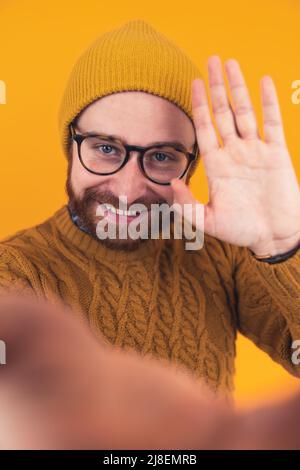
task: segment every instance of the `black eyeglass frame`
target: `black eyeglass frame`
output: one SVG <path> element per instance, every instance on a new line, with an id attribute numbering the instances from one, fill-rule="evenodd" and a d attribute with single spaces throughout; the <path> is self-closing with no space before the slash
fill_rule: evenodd
<path id="1" fill-rule="evenodd" d="M 91 173 L 102 176 L 106 176 L 114 174 L 120 171 L 126 164 L 129 160 L 130 156 L 130 152 L 135 151 L 139 151 L 139 159 L 138 157 L 139 166 L 144 176 L 151 181 L 156 184 L 162 185 L 166 186 L 171 184 L 170 182 L 164 183 L 158 182 L 149 177 L 145 171 L 143 162 L 144 154 L 149 150 L 153 148 L 158 148 L 167 146 L 164 144 L 145 147 L 132 145 L 128 145 L 124 143 L 120 140 L 119 143 L 122 144 L 126 152 L 125 157 L 121 165 L 118 169 L 108 173 L 104 173 L 96 172 L 90 169 L 84 164 L 81 153 L 81 145 L 84 140 L 89 137 L 96 137 L 106 139 L 109 137 L 107 135 L 94 133 L 83 134 L 79 134 L 74 130 L 73 121 L 70 125 L 71 135 L 72 140 L 76 142 L 77 146 L 77 151 L 80 162 L 85 169 Z M 183 173 L 175 179 L 180 179 L 184 177 L 190 167 L 191 164 L 196 160 L 199 149 L 196 141 L 193 148 L 193 153 L 187 151 L 172 144 L 168 145 L 174 149 L 186 155 L 188 159 L 187 165 Z"/>

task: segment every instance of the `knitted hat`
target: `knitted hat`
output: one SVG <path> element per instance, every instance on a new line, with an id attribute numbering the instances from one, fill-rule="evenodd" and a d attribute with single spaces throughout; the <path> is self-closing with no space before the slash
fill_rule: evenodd
<path id="1" fill-rule="evenodd" d="M 63 149 L 66 156 L 68 155 L 68 145 L 70 137 L 69 125 L 82 110 L 94 101 L 109 94 L 124 91 L 144 91 L 164 98 L 180 107 L 192 121 L 192 109 L 191 90 L 192 80 L 201 76 L 200 71 L 183 50 L 144 20 L 131 20 L 120 27 L 103 34 L 80 56 L 72 71 L 67 84 L 59 110 L 59 128 Z"/>

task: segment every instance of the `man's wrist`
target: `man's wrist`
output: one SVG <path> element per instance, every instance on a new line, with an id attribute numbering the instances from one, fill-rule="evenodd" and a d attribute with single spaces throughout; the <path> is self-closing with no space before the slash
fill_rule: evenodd
<path id="1" fill-rule="evenodd" d="M 258 254 L 255 252 L 250 248 L 249 249 L 253 257 L 260 261 L 264 261 L 269 263 L 272 264 L 278 263 L 286 260 L 293 256 L 299 249 L 300 251 L 300 239 L 298 239 L 298 241 L 293 247 L 288 249 L 288 250 L 283 251 L 283 249 L 282 249 L 278 252 L 274 254 L 273 253 L 269 253 L 262 255 L 263 254 Z"/>
<path id="2" fill-rule="evenodd" d="M 254 246 L 250 246 L 248 247 L 255 257 L 259 258 L 263 258 L 272 257 L 279 255 L 284 254 L 295 248 L 298 244 L 300 240 L 300 232 L 297 234 L 283 240 L 277 240 L 261 243 Z"/>

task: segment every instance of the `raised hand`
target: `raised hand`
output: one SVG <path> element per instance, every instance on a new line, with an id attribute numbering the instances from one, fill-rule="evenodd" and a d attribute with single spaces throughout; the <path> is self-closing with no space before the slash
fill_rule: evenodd
<path id="1" fill-rule="evenodd" d="M 263 113 L 264 139 L 260 137 L 255 115 L 244 78 L 237 61 L 231 59 L 224 64 L 231 94 L 232 106 L 225 87 L 220 58 L 213 55 L 208 62 L 210 96 L 215 120 L 215 127 L 212 121 L 204 81 L 196 78 L 192 84 L 193 113 L 197 139 L 209 186 L 209 202 L 204 207 L 204 229 L 205 233 L 235 245 L 248 247 L 259 256 L 268 253 L 273 255 L 287 251 L 296 246 L 300 239 L 300 197 L 299 186 L 286 143 L 276 91 L 271 77 L 265 76 L 261 81 L 261 94 Z M 181 180 L 173 180 L 174 202 L 198 204 L 185 183 Z"/>

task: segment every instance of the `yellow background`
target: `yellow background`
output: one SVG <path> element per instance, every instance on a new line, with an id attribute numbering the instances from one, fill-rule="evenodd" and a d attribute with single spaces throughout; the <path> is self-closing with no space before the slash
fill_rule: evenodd
<path id="1" fill-rule="evenodd" d="M 35 0 L 0 0 L 0 79 L 7 83 L 6 105 L 0 105 L 0 153 L 1 157 L 0 204 L 1 215 L 0 239 L 18 230 L 38 223 L 52 215 L 66 200 L 64 190 L 66 164 L 60 146 L 57 127 L 57 111 L 64 87 L 72 66 L 80 54 L 99 35 L 130 19 L 139 18 L 149 21 L 158 29 L 181 45 L 203 71 L 203 75 L 207 78 L 206 61 L 208 56 L 217 53 L 223 60 L 233 57 L 239 60 L 244 71 L 261 124 L 261 112 L 259 98 L 259 78 L 265 74 L 271 74 L 276 81 L 282 109 L 288 143 L 298 177 L 300 173 L 299 138 L 300 105 L 291 104 L 292 82 L 300 79 L 299 36 L 300 3 L 296 0 L 206 1 L 134 0 L 115 0 L 111 2 L 88 0 L 83 2 L 66 0 L 43 2 Z M 239 405 L 250 404 L 258 400 L 281 397 L 298 386 L 298 381 L 289 375 L 247 340 L 239 337 L 237 348 L 236 398 Z M 193 192 L 203 202 L 207 197 L 207 185 L 202 166 L 192 181 Z"/>

